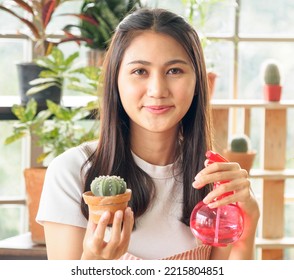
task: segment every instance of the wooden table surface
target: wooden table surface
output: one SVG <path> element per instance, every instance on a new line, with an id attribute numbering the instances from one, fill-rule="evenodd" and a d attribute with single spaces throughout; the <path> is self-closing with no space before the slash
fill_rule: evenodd
<path id="1" fill-rule="evenodd" d="M 43 260 L 47 259 L 46 246 L 43 244 L 38 244 L 34 243 L 31 239 L 31 233 L 29 232 L 24 234 L 23 234 L 5 239 L 0 241 L 0 260 Z"/>

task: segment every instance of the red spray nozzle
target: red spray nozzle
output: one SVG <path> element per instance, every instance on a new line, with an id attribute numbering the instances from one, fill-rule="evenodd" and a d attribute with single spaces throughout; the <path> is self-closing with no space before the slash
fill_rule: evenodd
<path id="1" fill-rule="evenodd" d="M 219 154 L 215 152 L 209 150 L 209 151 L 206 152 L 206 156 L 208 160 L 208 164 L 211 164 L 215 162 L 228 162 L 228 160 L 223 157 Z M 215 187 L 219 184 L 229 182 L 227 181 L 223 181 L 221 182 L 215 183 L 214 186 Z M 221 198 L 228 195 L 232 194 L 234 192 L 229 192 L 221 196 Z"/>
<path id="2" fill-rule="evenodd" d="M 209 150 L 209 151 L 206 152 L 206 157 L 209 161 L 209 165 L 210 164 L 214 162 L 228 162 L 228 160 L 223 157 L 219 154 L 215 152 Z"/>

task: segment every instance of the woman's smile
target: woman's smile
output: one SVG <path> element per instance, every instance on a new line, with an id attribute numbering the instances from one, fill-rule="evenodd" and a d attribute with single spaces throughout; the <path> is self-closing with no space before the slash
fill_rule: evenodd
<path id="1" fill-rule="evenodd" d="M 160 106 L 154 106 L 150 105 L 152 106 L 143 106 L 143 108 L 147 110 L 149 112 L 153 114 L 163 114 L 167 112 L 168 112 L 174 108 L 174 106 L 168 106 L 164 105 Z"/>

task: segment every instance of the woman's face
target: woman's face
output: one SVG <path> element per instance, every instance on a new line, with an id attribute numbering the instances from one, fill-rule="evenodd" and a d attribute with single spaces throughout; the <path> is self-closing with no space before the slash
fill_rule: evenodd
<path id="1" fill-rule="evenodd" d="M 132 131 L 136 130 L 146 130 L 150 132 L 165 132 L 173 129 L 177 129 L 179 123 L 189 109 L 193 98 L 196 81 L 196 77 L 192 65 L 188 56 L 184 49 L 176 40 L 169 36 L 151 31 L 144 31 L 134 38 L 130 45 L 126 50 L 119 70 L 118 81 L 119 94 L 124 108 L 129 117 Z"/>

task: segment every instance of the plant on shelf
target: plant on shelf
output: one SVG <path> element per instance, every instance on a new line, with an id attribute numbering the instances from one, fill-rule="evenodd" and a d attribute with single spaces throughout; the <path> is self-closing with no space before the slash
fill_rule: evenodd
<path id="1" fill-rule="evenodd" d="M 242 168 L 246 170 L 249 173 L 254 161 L 256 153 L 256 151 L 251 149 L 251 142 L 249 137 L 245 134 L 240 134 L 238 135 L 233 135 L 229 141 L 228 148 L 223 151 L 223 156 L 227 159 L 232 162 L 238 162 Z"/>
<path id="2" fill-rule="evenodd" d="M 13 127 L 13 133 L 5 139 L 5 144 L 9 144 L 26 136 L 37 136 L 37 144 L 43 148 L 44 152 L 38 156 L 38 162 L 43 162 L 47 157 L 54 158 L 68 149 L 90 140 L 97 139 L 98 135 L 97 121 L 94 121 L 94 125 L 87 129 L 76 123 L 86 118 L 93 113 L 89 108 L 84 106 L 75 108 L 69 108 L 55 103 L 49 100 L 47 100 L 48 109 L 37 112 L 37 104 L 35 100 L 31 99 L 26 106 L 14 104 L 12 108 L 12 112 L 16 116 L 18 120 Z"/>
<path id="3" fill-rule="evenodd" d="M 103 60 L 103 56 L 106 49 L 116 27 L 119 23 L 126 15 L 142 6 L 141 1 L 139 0 L 84 0 L 79 14 L 62 14 L 62 16 L 73 16 L 79 18 L 79 24 L 68 24 L 63 29 L 67 38 L 62 42 L 69 41 L 74 41 L 80 44 L 83 42 L 89 49 L 89 65 L 100 65 Z"/>
<path id="4" fill-rule="evenodd" d="M 95 96 L 99 93 L 97 88 L 101 88 L 100 78 L 101 72 L 101 67 L 88 66 L 78 67 L 79 63 L 75 63 L 79 56 L 79 52 L 77 51 L 66 57 L 62 51 L 58 47 L 54 47 L 51 53 L 47 56 L 40 57 L 35 60 L 36 65 L 37 65 L 43 69 L 39 74 L 37 78 L 29 82 L 31 88 L 26 93 L 29 99 L 38 95 L 39 99 L 38 104 L 40 108 L 46 108 L 46 101 L 47 99 L 59 104 L 65 87 L 72 90 Z M 43 90 L 52 89 L 50 92 L 50 97 L 47 92 Z M 56 91 L 56 99 L 53 99 L 53 95 Z M 98 105 L 96 101 L 96 108 Z"/>
<path id="5" fill-rule="evenodd" d="M 66 58 L 64 54 L 59 48 L 55 46 L 52 50 L 50 54 L 46 56 L 41 56 L 34 60 L 35 64 L 40 67 L 41 71 L 35 79 L 29 81 L 30 88 L 26 92 L 27 98 L 30 99 L 33 97 L 37 100 L 40 107 L 46 107 L 46 100 L 49 99 L 56 103 L 60 103 L 64 87 L 64 81 L 70 74 L 73 69 L 75 60 L 79 57 L 79 52 L 75 52 L 67 57 Z M 50 88 L 50 91 L 46 90 Z"/>
<path id="6" fill-rule="evenodd" d="M 263 71 L 264 85 L 263 87 L 264 97 L 266 101 L 273 101 L 277 102 L 280 101 L 282 91 L 280 70 L 278 65 L 275 61 L 271 60 L 267 60 L 269 61 L 266 61 L 263 67 L 264 69 Z"/>
<path id="7" fill-rule="evenodd" d="M 49 34 L 48 29 L 49 25 L 55 17 L 54 14 L 59 6 L 65 2 L 71 0 L 4 0 L 0 5 L 0 9 L 22 22 L 25 28 L 17 32 L 25 34 L 33 43 L 34 53 L 34 58 L 44 57 L 50 54 L 54 48 L 55 45 L 60 41 L 53 38 L 52 34 Z M 26 105 L 30 98 L 29 98 L 26 93 L 31 87 L 29 83 L 30 81 L 35 79 L 43 69 L 32 61 L 27 62 L 17 63 L 19 86 L 19 92 L 22 105 Z M 60 99 L 60 92 L 56 91 L 56 87 L 52 87 L 49 89 L 44 90 L 44 95 L 56 102 Z M 42 100 L 42 95 L 36 94 L 35 98 L 41 107 L 45 105 L 45 101 Z"/>

